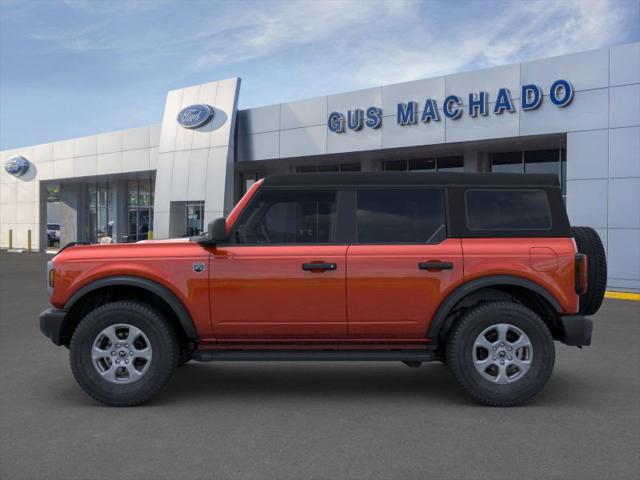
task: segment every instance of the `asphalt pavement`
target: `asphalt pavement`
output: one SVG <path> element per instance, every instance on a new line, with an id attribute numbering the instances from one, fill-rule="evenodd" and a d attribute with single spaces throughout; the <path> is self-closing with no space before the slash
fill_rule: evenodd
<path id="1" fill-rule="evenodd" d="M 39 332 L 37 316 L 47 305 L 44 254 L 0 252 L 0 477 L 4 479 L 103 479 L 114 480 L 141 479 L 401 479 L 591 479 L 636 478 L 640 469 L 640 302 L 608 300 L 594 319 L 593 345 L 582 350 L 558 344 L 555 370 L 546 388 L 526 406 L 508 409 L 482 407 L 469 400 L 444 366 L 435 362 L 413 370 L 400 363 L 191 363 L 177 370 L 168 387 L 150 403 L 140 407 L 120 409 L 101 406 L 84 394 L 71 375 L 67 349 L 56 347 Z"/>

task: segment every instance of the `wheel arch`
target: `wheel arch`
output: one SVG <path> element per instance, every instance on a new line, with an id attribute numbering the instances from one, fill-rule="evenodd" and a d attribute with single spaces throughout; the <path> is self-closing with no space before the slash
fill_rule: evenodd
<path id="1" fill-rule="evenodd" d="M 473 299 L 472 305 L 482 302 L 485 295 L 506 296 L 520 298 L 527 297 L 525 303 L 531 303 L 530 307 L 539 313 L 545 322 L 549 325 L 553 332 L 555 328 L 553 320 L 562 309 L 561 305 L 555 297 L 546 289 L 533 281 L 519 277 L 507 275 L 495 275 L 476 279 L 463 284 L 450 293 L 437 309 L 427 332 L 427 337 L 437 343 L 444 338 L 457 318 L 455 314 L 464 304 L 465 300 Z"/>
<path id="2" fill-rule="evenodd" d="M 65 304 L 65 309 L 67 313 L 63 330 L 63 343 L 67 344 L 76 327 L 85 314 L 96 306 L 106 303 L 112 298 L 128 298 L 141 299 L 151 303 L 167 315 L 181 337 L 188 341 L 197 341 L 197 333 L 190 315 L 182 301 L 168 288 L 150 279 L 128 275 L 119 275 L 102 278 L 89 283 L 76 291 Z"/>

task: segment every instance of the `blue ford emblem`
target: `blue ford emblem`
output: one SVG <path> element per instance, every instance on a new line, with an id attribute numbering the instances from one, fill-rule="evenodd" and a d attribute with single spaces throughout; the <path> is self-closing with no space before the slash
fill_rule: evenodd
<path id="1" fill-rule="evenodd" d="M 17 177 L 24 175 L 27 171 L 29 167 L 29 161 L 25 157 L 21 156 L 15 156 L 8 159 L 5 164 L 5 170 L 10 174 Z"/>
<path id="2" fill-rule="evenodd" d="M 200 127 L 208 123 L 213 118 L 214 110 L 211 106 L 204 104 L 199 104 L 187 107 L 178 112 L 177 121 L 183 127 L 192 129 Z"/>

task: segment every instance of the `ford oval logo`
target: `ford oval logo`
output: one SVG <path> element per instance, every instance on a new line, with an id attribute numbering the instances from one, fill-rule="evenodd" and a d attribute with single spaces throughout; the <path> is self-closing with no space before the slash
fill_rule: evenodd
<path id="1" fill-rule="evenodd" d="M 29 161 L 25 157 L 21 156 L 15 156 L 8 159 L 5 164 L 5 170 L 10 174 L 17 177 L 24 175 L 28 171 L 29 165 Z"/>
<path id="2" fill-rule="evenodd" d="M 192 129 L 200 127 L 208 123 L 213 118 L 214 110 L 211 106 L 204 104 L 199 104 L 187 107 L 178 112 L 177 121 L 183 127 Z"/>

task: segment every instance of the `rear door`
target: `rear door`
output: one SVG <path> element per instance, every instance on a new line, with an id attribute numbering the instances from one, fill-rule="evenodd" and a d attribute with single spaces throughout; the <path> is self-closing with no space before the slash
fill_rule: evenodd
<path id="1" fill-rule="evenodd" d="M 356 240 L 349 248 L 347 254 L 347 296 L 349 337 L 371 339 L 393 338 L 402 339 L 424 338 L 433 314 L 446 294 L 462 282 L 463 274 L 461 239 L 446 239 L 445 191 L 437 188 L 399 188 L 362 188 L 356 190 L 355 212 Z"/>
<path id="2" fill-rule="evenodd" d="M 214 330 L 218 339 L 308 339 L 343 338 L 347 336 L 345 291 L 346 285 L 346 243 L 337 241 L 338 194 L 336 190 L 327 189 L 305 190 L 285 189 L 273 190 L 261 189 L 242 214 L 231 233 L 233 244 L 217 246 L 212 253 L 212 272 L 211 305 Z"/>

